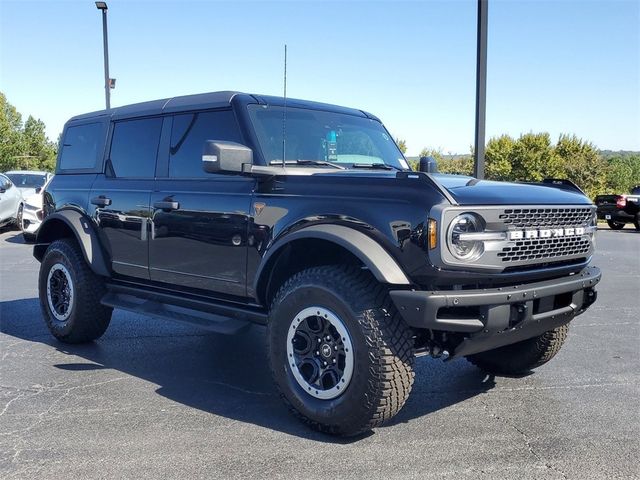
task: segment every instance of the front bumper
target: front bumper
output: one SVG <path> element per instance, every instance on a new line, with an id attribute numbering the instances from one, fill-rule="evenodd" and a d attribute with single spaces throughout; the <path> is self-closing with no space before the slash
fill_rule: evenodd
<path id="1" fill-rule="evenodd" d="M 455 348 L 454 356 L 461 356 L 488 350 L 530 338 L 567 323 L 595 302 L 597 296 L 594 288 L 601 278 L 601 271 L 596 267 L 588 267 L 578 273 L 557 279 L 500 288 L 441 291 L 419 291 L 397 290 L 389 292 L 392 300 L 407 324 L 412 327 L 465 334 L 465 340 Z"/>
<path id="2" fill-rule="evenodd" d="M 23 211 L 23 232 L 30 234 L 35 235 L 40 226 L 42 222 L 41 218 L 39 218 L 38 211 L 42 212 L 39 210 L 33 209 L 25 207 Z"/>

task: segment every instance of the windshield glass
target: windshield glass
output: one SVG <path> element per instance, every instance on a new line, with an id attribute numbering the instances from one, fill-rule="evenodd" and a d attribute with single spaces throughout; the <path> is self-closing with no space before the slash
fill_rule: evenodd
<path id="1" fill-rule="evenodd" d="M 398 169 L 405 170 L 409 168 L 402 154 L 391 137 L 379 121 L 347 114 L 299 108 L 286 108 L 286 120 L 283 107 L 263 105 L 248 105 L 249 114 L 259 142 L 260 147 L 267 164 L 273 164 L 284 160 L 288 162 L 303 161 L 330 162 L 344 167 L 386 165 Z M 283 132 L 285 139 L 283 143 Z"/>
<path id="2" fill-rule="evenodd" d="M 34 174 L 29 174 L 13 173 L 7 175 L 15 185 L 19 188 L 34 188 L 41 187 L 45 184 L 46 180 L 46 175 Z"/>

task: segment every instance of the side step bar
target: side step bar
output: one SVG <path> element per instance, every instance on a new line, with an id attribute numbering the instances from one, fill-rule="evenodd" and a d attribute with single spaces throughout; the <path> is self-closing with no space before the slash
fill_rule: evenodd
<path id="1" fill-rule="evenodd" d="M 267 324 L 267 313 L 254 309 L 246 308 L 220 303 L 216 303 L 176 296 L 171 294 L 155 292 L 149 290 L 117 285 L 108 285 L 109 290 L 100 301 L 103 305 L 166 320 L 170 320 L 192 325 L 222 334 L 236 334 L 249 327 L 251 323 Z"/>

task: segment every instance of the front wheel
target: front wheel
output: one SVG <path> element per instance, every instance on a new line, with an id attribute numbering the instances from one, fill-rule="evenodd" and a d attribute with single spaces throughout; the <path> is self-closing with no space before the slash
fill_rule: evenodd
<path id="1" fill-rule="evenodd" d="M 624 228 L 625 224 L 625 223 L 611 220 L 607 220 L 607 223 L 611 230 L 619 230 Z"/>
<path id="2" fill-rule="evenodd" d="M 353 267 L 323 266 L 308 269 L 293 276 L 281 287 L 272 303 L 268 328 L 268 352 L 273 377 L 285 402 L 293 413 L 312 428 L 327 433 L 346 436 L 354 435 L 378 426 L 395 415 L 405 403 L 412 387 L 414 375 L 413 369 L 414 351 L 412 334 L 396 310 L 383 287 L 369 273 Z"/>
<path id="3" fill-rule="evenodd" d="M 73 240 L 65 238 L 53 242 L 48 248 L 42 260 L 39 276 L 39 293 L 41 309 L 47 326 L 55 338 L 66 343 L 83 343 L 97 339 L 104 333 L 110 322 L 112 309 L 104 306 L 100 302 L 105 289 L 103 280 L 91 271 L 77 245 Z"/>
<path id="4" fill-rule="evenodd" d="M 20 204 L 17 211 L 16 216 L 15 225 L 14 225 L 18 230 L 23 231 L 24 227 L 23 219 L 23 215 L 24 209 L 23 204 Z"/>
<path id="5" fill-rule="evenodd" d="M 506 375 L 518 375 L 526 373 L 550 361 L 559 351 L 566 339 L 568 332 L 568 325 L 564 325 L 548 331 L 541 335 L 516 343 L 495 349 L 468 356 L 467 360 L 481 369 L 491 374 Z"/>

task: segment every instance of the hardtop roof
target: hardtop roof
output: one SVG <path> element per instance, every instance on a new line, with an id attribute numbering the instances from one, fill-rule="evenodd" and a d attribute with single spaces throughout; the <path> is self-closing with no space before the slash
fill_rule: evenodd
<path id="1" fill-rule="evenodd" d="M 145 116 L 184 111 L 221 108 L 230 106 L 233 99 L 236 95 L 241 95 L 246 98 L 247 103 L 281 106 L 285 104 L 285 99 L 282 97 L 243 93 L 234 91 L 221 91 L 215 92 L 203 93 L 155 100 L 106 109 L 83 114 L 72 117 L 68 122 L 104 117 L 110 117 L 116 119 Z M 308 108 L 320 110 L 325 110 L 372 118 L 378 120 L 377 117 L 360 110 L 328 104 L 304 100 L 286 98 L 286 106 L 293 108 Z"/>

